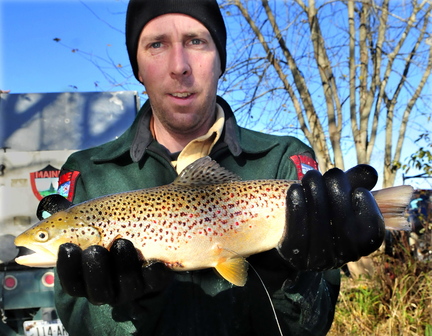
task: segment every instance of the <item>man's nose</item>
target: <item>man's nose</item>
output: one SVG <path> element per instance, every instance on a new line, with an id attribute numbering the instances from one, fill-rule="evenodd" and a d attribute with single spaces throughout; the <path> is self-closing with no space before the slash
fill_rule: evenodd
<path id="1" fill-rule="evenodd" d="M 170 66 L 171 76 L 175 77 L 182 76 L 191 75 L 191 68 L 189 63 L 189 59 L 187 51 L 184 46 L 180 44 L 177 44 L 172 46 L 170 61 Z"/>

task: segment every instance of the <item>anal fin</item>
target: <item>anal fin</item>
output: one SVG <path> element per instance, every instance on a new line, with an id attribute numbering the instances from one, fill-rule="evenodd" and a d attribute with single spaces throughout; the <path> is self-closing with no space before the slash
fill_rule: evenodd
<path id="1" fill-rule="evenodd" d="M 225 279 L 233 284 L 237 286 L 244 286 L 246 282 L 247 278 L 248 262 L 242 257 L 234 257 L 236 258 L 231 258 L 217 264 L 215 268 L 220 275 Z"/>

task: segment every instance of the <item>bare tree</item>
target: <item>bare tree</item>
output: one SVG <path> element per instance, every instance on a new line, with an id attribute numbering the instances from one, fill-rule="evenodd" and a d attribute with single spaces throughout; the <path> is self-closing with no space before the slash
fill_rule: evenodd
<path id="1" fill-rule="evenodd" d="M 315 151 L 321 168 L 326 170 L 336 166 L 344 170 L 344 157 L 350 149 L 355 149 L 357 163 L 369 163 L 374 150 L 381 150 L 384 154 L 383 186 L 391 186 L 394 182 L 408 125 L 430 103 L 431 93 L 426 90 L 432 67 L 431 2 L 414 0 L 400 1 L 381 0 L 309 1 L 297 0 L 285 1 L 271 0 L 254 1 L 225 0 L 221 6 L 227 18 L 229 34 L 228 50 L 231 60 L 221 88 L 233 104 L 242 123 L 250 123 L 259 128 L 272 124 L 270 131 L 287 133 L 298 127 Z"/>

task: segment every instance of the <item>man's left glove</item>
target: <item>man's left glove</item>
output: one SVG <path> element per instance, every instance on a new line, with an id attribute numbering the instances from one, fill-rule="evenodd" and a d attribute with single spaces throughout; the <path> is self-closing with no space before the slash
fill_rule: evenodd
<path id="1" fill-rule="evenodd" d="M 319 271 L 341 267 L 348 262 L 357 260 L 361 257 L 368 255 L 379 248 L 383 241 L 385 234 L 385 227 L 382 215 L 370 191 L 375 185 L 377 181 L 377 174 L 374 168 L 367 165 L 358 165 L 345 173 L 338 169 L 332 169 L 322 175 L 316 170 L 307 171 L 300 184 L 292 185 L 287 194 L 286 232 L 284 237 L 277 249 L 280 255 L 297 271 L 310 270 Z"/>

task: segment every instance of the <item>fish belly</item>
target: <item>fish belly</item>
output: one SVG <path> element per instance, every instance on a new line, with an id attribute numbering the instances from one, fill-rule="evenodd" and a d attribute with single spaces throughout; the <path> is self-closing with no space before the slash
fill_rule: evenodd
<path id="1" fill-rule="evenodd" d="M 143 258 L 149 261 L 159 261 L 176 270 L 192 270 L 213 267 L 221 260 L 241 256 L 245 257 L 276 247 L 282 237 L 285 227 L 285 205 L 286 191 L 293 182 L 280 180 L 254 180 L 193 187 L 169 185 L 145 191 L 132 192 L 121 200 L 123 209 L 114 217 L 110 217 L 111 223 L 104 228 L 103 245 L 109 247 L 115 238 L 128 238 L 141 253 Z M 116 199 L 111 207 L 121 202 Z"/>
<path id="2" fill-rule="evenodd" d="M 244 257 L 271 249 L 277 246 L 283 233 L 283 225 L 274 226 L 270 228 L 261 221 L 251 220 L 246 225 L 235 227 L 228 229 L 217 229 L 213 226 L 199 228 L 182 232 L 180 237 L 178 235 L 176 240 L 170 232 L 161 239 L 156 239 L 141 246 L 139 249 L 145 259 L 153 260 L 163 262 L 169 267 L 175 270 L 195 270 L 213 267 L 227 259 L 241 256 Z M 134 244 L 138 247 L 138 241 Z"/>

